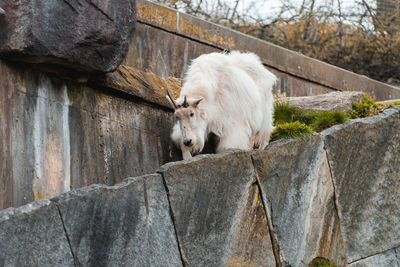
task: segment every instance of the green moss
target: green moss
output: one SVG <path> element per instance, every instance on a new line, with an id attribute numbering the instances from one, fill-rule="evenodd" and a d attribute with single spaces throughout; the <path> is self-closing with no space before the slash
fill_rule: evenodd
<path id="1" fill-rule="evenodd" d="M 274 121 L 275 125 L 297 121 L 299 121 L 305 124 L 309 125 L 313 123 L 316 119 L 318 112 L 314 111 L 303 111 L 299 109 L 296 107 L 292 106 L 287 102 L 277 101 L 274 105 Z"/>
<path id="2" fill-rule="evenodd" d="M 298 110 L 296 107 L 292 106 L 287 102 L 280 101 L 276 101 L 274 105 L 274 113 L 273 117 L 275 125 L 284 124 L 284 123 L 293 122 L 294 118 L 297 116 Z"/>
<path id="3" fill-rule="evenodd" d="M 316 119 L 311 126 L 313 127 L 315 131 L 321 131 L 334 125 L 340 124 L 345 122 L 347 119 L 347 117 L 345 113 L 340 111 L 324 111 L 319 113 L 318 114 L 316 118 Z"/>
<path id="4" fill-rule="evenodd" d="M 310 134 L 314 131 L 318 132 L 335 125 L 343 123 L 349 118 L 362 118 L 379 114 L 384 109 L 394 105 L 400 105 L 400 102 L 396 102 L 386 106 L 382 104 L 374 102 L 369 96 L 364 95 L 362 102 L 358 103 L 354 102 L 351 110 L 346 113 L 339 111 L 307 111 L 301 110 L 296 107 L 291 105 L 287 102 L 279 101 L 275 102 L 274 107 L 274 123 L 276 127 L 274 132 L 273 132 L 271 140 L 276 140 L 284 138 L 290 138 L 299 137 Z"/>
<path id="5" fill-rule="evenodd" d="M 271 139 L 273 141 L 285 138 L 292 138 L 301 137 L 305 136 L 310 135 L 313 133 L 313 129 L 309 126 L 305 124 L 298 121 L 294 122 L 292 122 L 281 124 L 276 126 L 272 134 Z"/>
<path id="6" fill-rule="evenodd" d="M 338 267 L 337 265 L 326 259 L 318 257 L 319 258 L 315 258 L 308 266 L 309 267 Z"/>
<path id="7" fill-rule="evenodd" d="M 312 127 L 316 131 L 321 131 L 331 126 L 345 122 L 348 116 L 343 112 L 339 111 L 304 111 L 292 106 L 288 103 L 282 102 L 277 102 L 274 107 L 275 109 L 274 118 L 274 122 L 276 126 L 286 123 L 296 122 L 296 121 Z"/>
<path id="8" fill-rule="evenodd" d="M 400 101 L 397 101 L 392 104 L 392 105 L 396 106 L 400 105 Z"/>
<path id="9" fill-rule="evenodd" d="M 318 117 L 320 112 L 316 111 L 299 111 L 297 115 L 294 118 L 295 121 L 299 121 L 307 125 L 311 125 L 316 121 Z"/>
<path id="10" fill-rule="evenodd" d="M 355 118 L 362 118 L 379 114 L 382 109 L 383 109 L 384 105 L 379 103 L 374 102 L 368 95 L 364 95 L 363 100 L 361 103 L 353 102 L 352 106 L 352 110 L 349 113 L 350 118 L 354 119 Z"/>

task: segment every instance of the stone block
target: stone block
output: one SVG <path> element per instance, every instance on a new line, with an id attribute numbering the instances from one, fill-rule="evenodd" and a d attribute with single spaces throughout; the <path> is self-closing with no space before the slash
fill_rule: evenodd
<path id="1" fill-rule="evenodd" d="M 349 267 L 383 267 L 396 266 L 400 266 L 400 247 L 398 247 L 389 250 L 383 253 L 378 254 L 355 262 L 349 265 Z"/>
<path id="2" fill-rule="evenodd" d="M 45 267 L 60 266 L 75 266 L 73 257 L 71 251 L 63 226 L 59 212 L 56 206 L 47 200 L 41 200 L 16 208 L 10 208 L 0 212 L 0 266 L 41 266 Z"/>
<path id="3" fill-rule="evenodd" d="M 182 266 L 182 263 L 171 218 L 165 189 L 160 175 L 149 175 L 127 179 L 122 183 L 112 187 L 100 185 L 94 185 L 66 193 L 54 199 L 60 210 L 77 265 L 82 266 Z"/>
<path id="4" fill-rule="evenodd" d="M 323 142 L 319 136 L 314 136 L 298 139 L 284 140 L 272 143 L 265 151 L 255 151 L 253 155 L 254 163 L 259 179 L 264 201 L 272 222 L 273 228 L 284 266 L 307 266 L 316 257 L 327 258 L 338 264 L 343 264 L 345 260 L 343 250 L 343 242 L 341 238 L 340 225 L 334 203 L 334 191 L 328 163 L 323 146 Z"/>
<path id="5" fill-rule="evenodd" d="M 227 152 L 219 155 L 199 155 L 188 161 L 172 163 L 162 166 L 160 170 L 166 182 L 171 207 L 178 238 L 186 264 L 190 266 L 276 266 L 267 220 L 258 186 L 255 182 L 254 171 L 249 152 Z"/>
<path id="6" fill-rule="evenodd" d="M 344 124 L 333 127 L 322 132 L 325 137 L 325 144 L 334 182 L 338 211 L 347 253 L 348 263 L 383 252 L 400 245 L 400 111 L 400 107 L 385 110 L 381 115 L 362 119 L 350 120 Z"/>
<path id="7" fill-rule="evenodd" d="M 331 111 L 337 110 L 342 111 L 348 111 L 352 109 L 352 102 L 361 102 L 363 98 L 364 93 L 355 91 L 351 92 L 339 92 L 339 91 L 320 95 L 300 97 L 293 97 L 283 98 L 282 100 L 289 103 L 294 106 L 298 107 L 299 109 L 306 110 Z"/>

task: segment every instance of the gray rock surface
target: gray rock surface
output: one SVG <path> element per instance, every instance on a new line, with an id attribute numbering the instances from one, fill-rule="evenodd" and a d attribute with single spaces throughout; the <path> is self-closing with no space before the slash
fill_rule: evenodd
<path id="1" fill-rule="evenodd" d="M 348 266 L 350 267 L 395 267 L 400 266 L 400 247 L 398 247 L 389 250 L 383 253 L 372 256 L 353 263 Z"/>
<path id="2" fill-rule="evenodd" d="M 387 104 L 385 105 L 390 105 L 396 103 L 400 103 L 400 99 L 391 99 L 393 100 L 380 101 L 377 103 Z"/>
<path id="3" fill-rule="evenodd" d="M 74 266 L 74 261 L 63 227 L 60 215 L 56 206 L 47 200 L 36 201 L 16 209 L 12 208 L 7 209 L 0 212 L 0 266 Z"/>
<path id="4" fill-rule="evenodd" d="M 334 110 L 347 111 L 352 109 L 352 102 L 360 102 L 363 98 L 363 92 L 344 92 L 338 91 L 325 94 L 317 95 L 313 96 L 295 97 L 291 97 L 283 98 L 282 101 L 287 101 L 292 105 L 304 110 L 334 111 Z"/>
<path id="5" fill-rule="evenodd" d="M 323 147 L 323 143 L 319 135 L 300 139 L 282 140 L 272 144 L 264 151 L 257 151 L 253 152 L 254 165 L 257 171 L 265 204 L 270 215 L 283 260 L 285 266 L 307 266 L 316 257 L 327 258 L 341 265 L 345 263 L 345 259 L 343 251 L 343 242 L 340 236 L 340 225 L 334 205 L 334 191 L 327 160 Z"/>
<path id="6" fill-rule="evenodd" d="M 259 191 L 255 183 L 254 171 L 250 154 L 246 152 L 228 152 L 221 155 L 204 155 L 198 156 L 189 161 L 166 164 L 160 170 L 166 182 L 171 207 L 178 238 L 186 263 L 190 266 L 276 266 L 267 221 Z"/>
<path id="7" fill-rule="evenodd" d="M 353 262 L 357 260 L 378 254 L 400 245 L 400 116 L 400 106 L 386 110 L 380 115 L 364 119 L 351 120 L 342 125 L 335 126 L 321 133 L 325 136 L 325 144 L 334 181 L 338 211 L 347 253 L 348 262 Z"/>
<path id="8" fill-rule="evenodd" d="M 169 163 L 161 167 L 158 174 L 129 178 L 116 186 L 94 185 L 66 193 L 50 201 L 45 200 L 34 202 L 16 209 L 11 208 L 0 212 L 0 266 L 286 266 L 305 267 L 316 258 L 327 258 L 339 266 L 360 267 L 397 267 L 400 263 L 400 225 L 400 107 L 385 110 L 378 116 L 350 121 L 309 137 L 272 142 L 264 151 L 230 151 L 217 155 L 201 155 L 187 161 Z"/>
<path id="9" fill-rule="evenodd" d="M 127 177 L 133 177 L 155 172 L 164 163 L 180 159 L 181 151 L 171 142 L 170 135 L 174 121 L 173 114 L 155 105 L 151 105 L 138 101 L 131 101 L 103 92 L 96 86 L 90 87 L 66 81 L 40 71 L 32 71 L 32 65 L 24 63 L 0 60 L 0 209 L 20 206 L 42 198 L 50 199 L 72 189 L 97 184 L 115 185 Z M 160 84 L 154 81 L 149 91 Z"/>
<path id="10" fill-rule="evenodd" d="M 125 57 L 136 20 L 136 0 L 55 0 L 51 1 L 29 0 L 0 0 L 0 5 L 6 13 L 5 20 L 0 25 L 0 54 L 5 57 L 25 61 L 43 63 L 41 62 L 62 64 L 68 66 L 104 72 L 115 70 Z"/>
<path id="11" fill-rule="evenodd" d="M 95 185 L 66 193 L 54 200 L 59 207 L 74 255 L 76 264 L 80 266 L 182 266 L 182 263 L 170 215 L 165 189 L 160 175 L 150 175 L 134 178 L 129 178 L 122 183 L 112 187 Z"/>

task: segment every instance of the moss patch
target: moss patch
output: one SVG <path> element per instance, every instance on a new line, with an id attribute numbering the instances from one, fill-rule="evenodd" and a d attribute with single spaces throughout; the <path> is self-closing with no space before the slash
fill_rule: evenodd
<path id="1" fill-rule="evenodd" d="M 338 267 L 337 265 L 326 259 L 317 257 L 319 258 L 315 258 L 308 266 L 309 267 Z"/>
<path id="2" fill-rule="evenodd" d="M 344 123 L 348 117 L 346 113 L 339 111 L 304 111 L 297 108 L 293 106 L 286 102 L 279 102 L 279 101 L 275 103 L 274 121 L 275 125 L 279 125 L 284 123 L 288 123 L 298 121 L 305 124 L 310 126 L 316 131 L 320 131 L 336 124 Z"/>
<path id="3" fill-rule="evenodd" d="M 296 107 L 292 106 L 287 102 L 280 101 L 276 101 L 274 105 L 274 113 L 273 117 L 275 126 L 276 125 L 282 124 L 284 123 L 293 122 L 299 111 Z"/>
<path id="4" fill-rule="evenodd" d="M 272 141 L 285 138 L 293 138 L 306 136 L 310 135 L 314 132 L 312 128 L 309 126 L 305 124 L 298 121 L 293 122 L 285 123 L 276 126 L 272 134 L 271 139 Z"/>
<path id="5" fill-rule="evenodd" d="M 315 131 L 321 131 L 331 126 L 345 122 L 347 119 L 347 115 L 340 111 L 304 111 L 290 105 L 289 103 L 277 101 L 274 106 L 274 123 L 276 127 L 272 135 L 272 140 L 276 140 L 284 138 L 290 138 L 301 137 L 312 133 Z"/>
<path id="6" fill-rule="evenodd" d="M 365 95 L 364 94 L 363 101 L 360 103 L 354 102 L 352 106 L 352 109 L 349 113 L 350 118 L 354 119 L 355 118 L 362 118 L 379 114 L 385 107 L 385 105 L 378 103 L 374 102 L 369 96 Z"/>
<path id="7" fill-rule="evenodd" d="M 307 111 L 301 110 L 296 107 L 289 104 L 288 102 L 276 101 L 274 105 L 274 114 L 273 116 L 275 128 L 271 138 L 272 141 L 284 138 L 290 138 L 301 137 L 315 132 L 319 132 L 335 125 L 344 123 L 347 119 L 364 118 L 364 117 L 373 116 L 392 106 L 400 105 L 400 102 L 396 102 L 388 104 L 376 103 L 368 96 L 365 94 L 361 103 L 354 102 L 350 111 L 346 113 L 341 111 Z"/>
<path id="8" fill-rule="evenodd" d="M 328 111 L 324 111 L 319 113 L 316 117 L 316 120 L 312 123 L 312 127 L 313 127 L 315 131 L 321 131 L 334 125 L 343 123 L 347 120 L 347 116 L 344 112 L 338 111 L 332 111 L 334 112 Z"/>

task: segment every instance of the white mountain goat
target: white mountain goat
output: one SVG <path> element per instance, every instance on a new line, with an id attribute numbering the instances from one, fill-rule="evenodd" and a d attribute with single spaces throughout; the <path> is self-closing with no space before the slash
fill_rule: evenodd
<path id="1" fill-rule="evenodd" d="M 177 122 L 174 126 L 171 138 L 182 150 L 183 159 L 190 159 L 194 153 L 202 151 L 209 133 L 213 133 L 220 138 L 216 149 L 217 153 L 232 148 L 242 149 L 265 148 L 269 142 L 271 133 L 273 129 L 273 100 L 272 89 L 277 77 L 263 66 L 258 56 L 252 53 L 241 53 L 236 51 L 229 54 L 225 53 L 214 53 L 202 55 L 193 60 L 185 77 L 185 81 L 178 99 L 174 100 L 167 89 L 167 97 L 175 111 Z"/>

